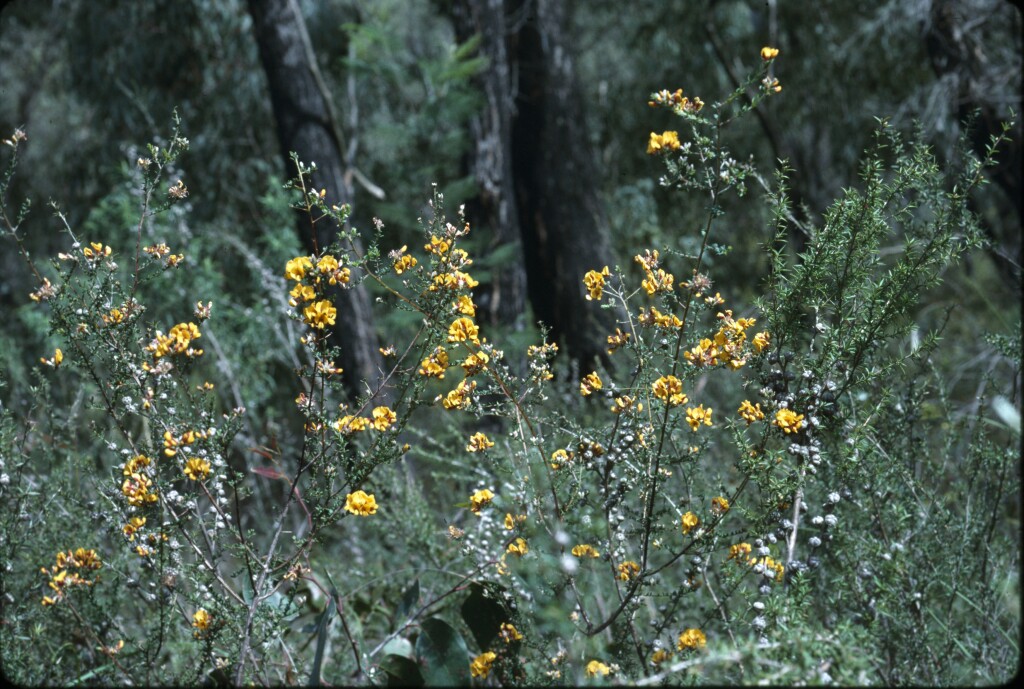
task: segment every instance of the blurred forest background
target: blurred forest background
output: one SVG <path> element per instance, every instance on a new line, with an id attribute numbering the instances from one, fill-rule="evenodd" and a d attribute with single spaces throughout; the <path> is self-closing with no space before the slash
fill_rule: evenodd
<path id="1" fill-rule="evenodd" d="M 709 98 L 723 97 L 754 66 L 760 45 L 780 46 L 780 94 L 731 131 L 733 150 L 745 151 L 767 180 L 780 159 L 789 160 L 797 223 L 810 229 L 843 186 L 855 183 L 859 158 L 882 116 L 904 131 L 920 128 L 941 159 L 950 157 L 964 122 L 970 120 L 979 152 L 1011 111 L 1020 112 L 1021 16 L 1013 4 L 1000 0 L 794 3 L 693 0 L 632 2 L 625 22 L 622 3 L 476 0 L 303 1 L 299 0 L 109 2 L 57 1 L 6 3 L 0 22 L 0 130 L 23 127 L 30 138 L 10 198 L 36 203 L 23 233 L 35 257 L 51 256 L 68 244 L 45 202 L 55 200 L 84 239 L 130 243 L 138 192 L 134 161 L 153 136 L 169 135 L 175 108 L 192 147 L 177 173 L 190 190 L 189 203 L 158 219 L 180 237 L 173 247 L 194 258 L 193 284 L 151 297 L 151 308 L 180 308 L 202 294 L 216 299 L 215 349 L 222 370 L 246 369 L 223 391 L 225 405 L 269 410 L 251 421 L 244 443 L 265 443 L 279 406 L 286 413 L 295 341 L 265 278 L 309 241 L 287 209 L 281 183 L 293 174 L 287 151 L 321 166 L 316 185 L 354 208 L 351 223 L 369 238 L 379 217 L 384 250 L 416 243 L 432 182 L 444 193 L 449 211 L 464 203 L 472 226 L 482 321 L 514 337 L 542 321 L 578 362 L 602 356 L 605 327 L 593 327 L 594 309 L 583 309 L 582 272 L 627 258 L 643 247 L 693 249 L 703 208 L 689 208 L 655 183 L 657 171 L 643 150 L 648 132 L 672 125 L 667 115 L 645 107 L 648 94 L 663 87 Z M 919 312 L 925 330 L 948 318 L 946 337 L 964 337 L 955 375 L 965 403 L 974 398 L 986 364 L 985 343 L 970 337 L 982 322 L 1015 333 L 1020 300 L 1021 139 L 1019 123 L 987 187 L 972 201 L 992 242 L 986 251 L 972 255 Z M 4 402 L 16 407 L 48 332 L 28 298 L 28 272 L 14 251 L 0 253 L 0 340 L 8 382 Z M 748 305 L 766 274 L 764 207 L 739 203 L 717 239 L 734 250 L 717 258 L 711 274 L 729 275 L 728 297 Z M 372 313 L 372 295 L 353 290 L 339 320 L 350 387 L 376 375 L 379 351 L 408 313 Z M 793 232 L 792 251 L 800 251 L 802 232 Z M 267 331 L 282 346 L 267 347 Z"/>

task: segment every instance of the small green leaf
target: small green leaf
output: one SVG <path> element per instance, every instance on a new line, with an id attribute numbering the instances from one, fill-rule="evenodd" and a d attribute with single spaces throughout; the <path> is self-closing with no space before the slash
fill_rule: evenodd
<path id="1" fill-rule="evenodd" d="M 442 620 L 435 618 L 431 618 L 423 621 L 420 634 L 416 643 L 416 651 L 420 670 L 427 686 L 466 686 L 470 684 L 470 657 L 465 641 L 454 628 Z"/>

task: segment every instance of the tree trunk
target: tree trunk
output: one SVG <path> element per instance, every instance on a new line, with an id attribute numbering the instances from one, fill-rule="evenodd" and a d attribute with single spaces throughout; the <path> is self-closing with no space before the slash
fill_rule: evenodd
<path id="1" fill-rule="evenodd" d="M 304 164 L 316 163 L 317 169 L 311 179 L 313 187 L 326 190 L 327 198 L 333 203 L 341 204 L 352 200 L 351 190 L 346 182 L 341 136 L 326 89 L 320 76 L 304 21 L 295 0 L 249 0 L 249 10 L 252 17 L 261 60 L 265 70 L 280 143 L 289 178 L 296 174 L 289 154 L 294 151 Z M 361 285 L 332 293 L 332 300 L 338 311 L 334 335 L 341 348 L 340 364 L 344 370 L 343 379 L 351 394 L 359 395 L 363 380 L 372 386 L 379 380 L 382 366 L 369 295 Z M 308 217 L 302 216 L 297 221 L 299 231 L 307 251 L 323 250 L 335 240 L 337 229 L 321 222 L 314 229 Z"/>
<path id="2" fill-rule="evenodd" d="M 526 278 L 518 212 L 515 204 L 512 162 L 512 123 L 514 111 L 512 73 L 506 44 L 508 33 L 504 0 L 455 0 L 447 8 L 452 18 L 457 39 L 461 44 L 478 35 L 480 39 L 479 53 L 488 59 L 487 66 L 474 80 L 486 100 L 484 109 L 471 120 L 470 127 L 474 148 L 467 162 L 467 168 L 477 182 L 478 194 L 466 203 L 467 218 L 476 233 L 484 232 L 489 237 L 488 254 L 497 258 L 491 265 L 491 277 L 480 285 L 475 294 L 481 321 L 494 325 L 505 325 L 520 329 L 525 311 Z"/>
<path id="3" fill-rule="evenodd" d="M 607 233 L 607 220 L 600 197 L 596 160 L 589 139 L 570 52 L 565 39 L 565 9 L 562 0 L 534 0 L 517 9 L 526 16 L 510 45 L 510 59 L 518 71 L 518 96 L 512 134 L 516 199 L 527 269 L 528 292 L 536 317 L 550 328 L 554 340 L 564 342 L 570 355 L 586 368 L 597 358 L 610 366 L 605 339 L 615 326 L 614 314 L 587 300 L 582 278 L 587 271 L 614 264 Z"/>
<path id="4" fill-rule="evenodd" d="M 931 5 L 925 40 L 933 70 L 940 77 L 952 75 L 955 81 L 956 113 L 961 122 L 973 120 L 971 143 L 977 155 L 983 157 L 992 136 L 1002 133 L 1002 123 L 1009 116 L 1001 116 L 1001 105 L 993 101 L 986 85 L 993 80 L 985 73 L 986 61 L 982 27 L 975 23 L 969 31 L 966 27 L 975 18 L 965 14 L 966 10 L 949 0 L 934 0 Z M 1024 209 L 1022 182 L 1022 157 L 1021 124 L 1019 118 L 1009 140 L 1000 150 L 988 175 L 1006 193 L 1006 199 L 1015 216 L 1015 222 L 1004 212 L 1000 214 L 1005 222 L 995 224 L 979 212 L 982 225 L 992 243 L 989 251 L 997 268 L 1011 287 L 1019 288 L 1024 254 L 1020 230 Z M 1020 32 L 1019 13 L 1005 12 L 1017 20 L 1016 32 Z M 1020 101 L 1019 96 L 1011 106 L 1015 112 L 1020 113 Z M 987 21 L 1002 21 L 1002 17 L 993 13 Z"/>

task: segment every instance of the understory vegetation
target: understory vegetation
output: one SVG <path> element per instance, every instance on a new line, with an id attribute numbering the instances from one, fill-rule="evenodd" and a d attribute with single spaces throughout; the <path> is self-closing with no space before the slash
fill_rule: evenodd
<path id="1" fill-rule="evenodd" d="M 963 305 L 963 267 L 984 272 L 985 234 L 973 201 L 1009 140 L 1010 122 L 976 155 L 967 134 L 942 161 L 923 138 L 879 118 L 858 170 L 828 207 L 806 210 L 791 201 L 789 163 L 755 159 L 730 132 L 784 93 L 774 70 L 785 55 L 767 46 L 743 58 L 756 69 L 720 96 L 672 86 L 618 107 L 645 110 L 649 183 L 670 210 L 659 244 L 631 246 L 621 262 L 566 276 L 609 330 L 599 332 L 606 356 L 587 362 L 568 358 L 543 324 L 491 329 L 479 316 L 475 290 L 494 267 L 478 257 L 487 241 L 438 186 L 423 191 L 425 202 L 357 227 L 351 208 L 313 185 L 315 163 L 294 157 L 289 181 L 267 175 L 250 201 L 266 225 L 248 243 L 192 220 L 190 204 L 208 192 L 182 172 L 194 136 L 177 118 L 118 171 L 116 190 L 90 209 L 39 208 L 10 192 L 34 132 L 5 133 L 2 220 L 4 251 L 17 252 L 33 283 L 20 285 L 19 326 L 40 334 L 47 348 L 9 361 L 0 375 L 0 543 L 3 671 L 12 682 L 31 685 L 355 684 L 359 685 L 998 684 L 1013 676 L 1019 664 L 1020 309 L 985 302 L 973 312 Z M 346 346 L 338 296 L 359 286 L 371 294 L 381 343 L 382 375 L 351 390 L 338 363 Z M 50 215 L 52 256 L 33 253 L 23 228 L 38 215 Z M 298 212 L 311 233 L 330 225 L 336 241 L 307 252 L 291 227 Z M 744 222 L 742 246 L 731 241 L 734 219 Z M 4 347 L 22 352 L 29 343 L 4 336 Z M 752 291 L 743 266 L 759 266 Z"/>

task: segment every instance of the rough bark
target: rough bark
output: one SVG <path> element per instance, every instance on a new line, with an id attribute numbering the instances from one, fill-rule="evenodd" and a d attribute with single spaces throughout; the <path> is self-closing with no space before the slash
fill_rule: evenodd
<path id="1" fill-rule="evenodd" d="M 504 0 L 454 0 L 446 8 L 452 18 L 457 39 L 461 44 L 479 35 L 479 53 L 487 59 L 487 65 L 474 79 L 485 100 L 483 110 L 470 121 L 470 132 L 475 147 L 465 164 L 478 184 L 478 194 L 466 202 L 467 218 L 476 232 L 488 237 L 488 252 L 491 256 L 500 255 L 500 259 L 492 263 L 491 278 L 482 282 L 475 294 L 480 320 L 495 325 L 521 327 L 525 310 L 526 280 L 518 211 L 515 204 L 512 158 L 512 125 L 514 113 L 514 87 L 506 42 L 509 31 Z"/>
<path id="2" fill-rule="evenodd" d="M 288 178 L 296 173 L 289 154 L 294 151 L 304 164 L 316 163 L 317 169 L 312 178 L 313 187 L 326 190 L 327 199 L 338 204 L 350 201 L 352 196 L 345 174 L 346 169 L 340 132 L 313 53 L 307 29 L 295 0 L 248 0 L 260 56 L 266 75 L 281 148 L 287 168 Z M 331 298 L 338 311 L 334 332 L 341 349 L 339 363 L 344 370 L 343 379 L 352 394 L 361 393 L 363 380 L 372 385 L 378 381 L 382 367 L 370 298 L 362 285 L 334 292 Z M 307 250 L 324 249 L 334 241 L 338 229 L 324 222 L 313 227 L 307 216 L 297 218 L 298 229 Z"/>
<path id="3" fill-rule="evenodd" d="M 599 195 L 599 176 L 595 155 L 589 140 L 571 54 L 566 39 L 566 12 L 562 0 L 538 0 L 516 7 L 525 17 L 510 44 L 510 59 L 518 71 L 518 94 L 512 136 L 516 198 L 527 270 L 528 292 L 536 317 L 551 328 L 553 339 L 564 343 L 572 357 L 585 367 L 597 358 L 610 366 L 606 350 L 606 335 L 614 329 L 614 316 L 587 299 L 582 277 L 589 270 L 613 264 L 606 217 Z"/>

